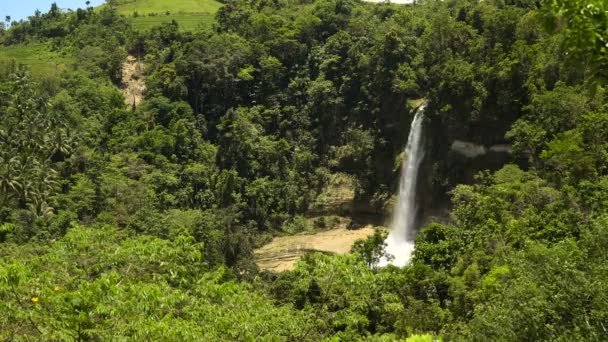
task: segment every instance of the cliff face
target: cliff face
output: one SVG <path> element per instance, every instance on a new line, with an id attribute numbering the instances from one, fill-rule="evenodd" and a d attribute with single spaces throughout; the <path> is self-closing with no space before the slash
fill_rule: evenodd
<path id="1" fill-rule="evenodd" d="M 427 151 L 420 173 L 420 181 L 418 188 L 420 226 L 434 220 L 447 221 L 450 202 L 449 191 L 459 184 L 470 184 L 474 182 L 475 175 L 484 170 L 496 171 L 508 163 L 516 163 L 525 168 L 524 161 L 517 160 L 512 156 L 510 143 L 504 138 L 506 132 L 516 118 L 511 116 L 501 122 L 487 121 L 481 120 L 473 123 L 456 120 L 454 116 L 450 117 L 436 115 L 436 112 L 428 112 L 425 135 L 426 136 L 425 147 Z M 436 110 L 430 105 L 430 110 Z"/>
<path id="2" fill-rule="evenodd" d="M 510 163 L 515 163 L 525 168 L 525 162 L 513 158 L 509 142 L 505 138 L 505 134 L 517 118 L 517 115 L 502 116 L 503 120 L 497 121 L 498 115 L 482 116 L 473 121 L 467 115 L 454 111 L 449 114 L 443 113 L 429 101 L 426 112 L 423 132 L 424 158 L 420 167 L 417 188 L 417 226 L 421 227 L 434 220 L 444 222 L 449 220 L 448 213 L 450 206 L 449 191 L 459 184 L 472 184 L 475 180 L 475 175 L 484 170 L 495 171 Z M 403 157 L 403 146 L 408 142 L 402 140 L 409 135 L 409 124 L 417 106 L 411 106 L 409 112 L 401 113 L 399 124 L 395 128 L 400 138 L 394 138 L 394 151 L 385 151 L 387 156 L 376 156 L 376 178 L 388 180 L 387 189 L 393 189 L 393 195 L 398 188 L 399 172 L 396 165 L 400 165 Z M 350 208 L 353 212 L 374 214 L 391 218 L 394 201 L 388 201 L 382 208 L 370 198 L 366 197 L 354 202 L 359 204 Z"/>

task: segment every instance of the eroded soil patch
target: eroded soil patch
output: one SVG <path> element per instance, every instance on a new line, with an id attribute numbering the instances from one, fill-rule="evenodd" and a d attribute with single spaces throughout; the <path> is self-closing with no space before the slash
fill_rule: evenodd
<path id="1" fill-rule="evenodd" d="M 145 89 L 145 82 L 143 64 L 138 61 L 136 57 L 129 55 L 123 65 L 122 74 L 123 92 L 125 99 L 125 103 L 130 106 L 138 106 L 143 100 Z"/>
<path id="2" fill-rule="evenodd" d="M 320 232 L 313 234 L 276 237 L 268 244 L 263 246 L 255 251 L 256 262 L 261 269 L 279 272 L 293 269 L 295 262 L 306 253 L 310 251 L 317 251 L 341 254 L 349 253 L 355 240 L 364 239 L 373 234 L 374 230 L 373 225 L 368 225 L 362 228 L 354 230 L 347 229 L 346 225 L 342 225 L 336 228 Z"/>

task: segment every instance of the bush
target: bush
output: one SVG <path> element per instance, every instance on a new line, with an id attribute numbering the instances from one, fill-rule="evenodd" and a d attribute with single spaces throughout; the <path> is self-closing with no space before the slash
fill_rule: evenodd
<path id="1" fill-rule="evenodd" d="M 303 216 L 298 215 L 286 221 L 281 228 L 285 233 L 293 234 L 302 232 L 307 231 L 312 231 L 313 227 L 309 221 Z"/>
<path id="2" fill-rule="evenodd" d="M 333 215 L 329 215 L 331 216 L 321 216 L 314 219 L 314 226 L 317 228 L 325 229 L 329 229 L 333 228 L 339 224 L 340 222 L 340 217 Z"/>

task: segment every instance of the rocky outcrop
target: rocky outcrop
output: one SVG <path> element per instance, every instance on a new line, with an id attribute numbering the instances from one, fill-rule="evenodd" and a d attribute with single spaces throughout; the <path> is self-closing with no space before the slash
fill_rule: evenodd
<path id="1" fill-rule="evenodd" d="M 485 146 L 475 144 L 471 142 L 467 142 L 458 140 L 455 140 L 451 145 L 450 150 L 468 158 L 473 158 L 484 155 L 487 153 Z"/>
<path id="2" fill-rule="evenodd" d="M 459 154 L 467 158 L 475 158 L 483 156 L 487 154 L 502 153 L 511 154 L 511 145 L 507 144 L 499 144 L 493 145 L 488 148 L 486 146 L 465 141 L 458 140 L 454 140 L 451 145 L 450 148 L 451 151 Z"/>
<path id="3" fill-rule="evenodd" d="M 419 226 L 423 226 L 431 221 L 449 221 L 450 198 L 449 193 L 457 184 L 471 184 L 475 182 L 475 176 L 480 172 L 486 170 L 495 171 L 509 163 L 519 163 L 514 158 L 511 152 L 511 145 L 505 140 L 504 135 L 510 125 L 509 121 L 504 123 L 505 127 L 488 127 L 473 129 L 464 124 L 456 127 L 453 122 L 449 125 L 439 117 L 429 113 L 426 134 L 427 153 L 420 171 L 422 177 L 419 181 L 418 193 L 421 221 Z"/>

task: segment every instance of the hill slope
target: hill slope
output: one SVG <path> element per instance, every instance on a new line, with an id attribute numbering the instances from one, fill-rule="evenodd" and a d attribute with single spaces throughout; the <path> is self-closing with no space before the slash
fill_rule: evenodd
<path id="1" fill-rule="evenodd" d="M 8 47 L 4 46 L 0 49 L 0 63 L 10 63 L 13 61 L 26 65 L 31 69 L 33 75 L 37 78 L 43 76 L 57 75 L 67 68 L 70 63 L 73 63 L 73 59 L 67 56 L 64 56 L 56 52 L 52 52 L 46 44 L 33 44 L 26 46 L 12 46 Z"/>
<path id="2" fill-rule="evenodd" d="M 214 0 L 177 0 L 173 1 L 155 0 L 122 0 L 116 8 L 120 14 L 132 17 L 132 22 L 135 27 L 141 30 L 146 30 L 157 25 L 174 20 L 179 24 L 181 29 L 187 31 L 191 31 L 196 29 L 200 26 L 205 27 L 211 26 L 214 20 L 214 15 L 223 4 Z"/>
<path id="3" fill-rule="evenodd" d="M 161 14 L 166 12 L 175 13 L 215 13 L 223 4 L 213 0 L 175 0 L 171 1 L 159 0 L 124 0 L 117 7 L 117 11 L 121 14 L 129 15 L 136 11 L 140 14 L 144 15 L 156 13 Z"/>

